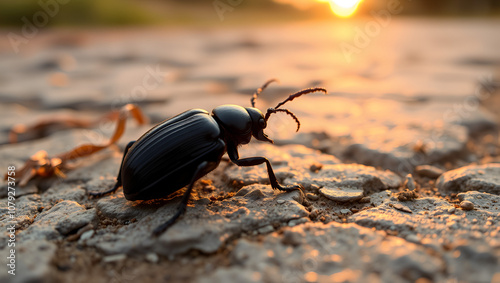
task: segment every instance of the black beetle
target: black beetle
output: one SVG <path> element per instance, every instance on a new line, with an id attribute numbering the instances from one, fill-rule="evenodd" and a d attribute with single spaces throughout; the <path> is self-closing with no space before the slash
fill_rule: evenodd
<path id="1" fill-rule="evenodd" d="M 250 143 L 252 136 L 258 140 L 273 143 L 263 131 L 267 125 L 267 121 L 272 113 L 283 112 L 291 116 L 296 122 L 298 132 L 300 125 L 299 120 L 293 113 L 286 109 L 279 109 L 283 104 L 305 94 L 319 91 L 327 93 L 324 88 L 311 88 L 302 90 L 293 94 L 273 108 L 269 108 L 265 115 L 255 107 L 255 101 L 258 96 L 273 80 L 269 80 L 252 95 L 251 102 L 252 107 L 245 108 L 237 105 L 224 105 L 213 108 L 211 116 L 207 111 L 200 109 L 192 109 L 164 121 L 155 126 L 135 141 L 130 142 L 125 149 L 116 184 L 110 190 L 102 192 L 90 192 L 90 196 L 101 196 L 115 191 L 122 185 L 126 200 L 147 200 L 163 198 L 188 185 L 177 211 L 168 221 L 156 228 L 153 232 L 155 236 L 159 235 L 175 222 L 185 211 L 194 183 L 199 179 L 216 168 L 226 152 L 232 162 L 239 166 L 252 166 L 266 163 L 270 182 L 273 189 L 285 191 L 301 189 L 301 185 L 282 186 L 278 183 L 270 162 L 264 157 L 239 158 L 237 146 Z"/>

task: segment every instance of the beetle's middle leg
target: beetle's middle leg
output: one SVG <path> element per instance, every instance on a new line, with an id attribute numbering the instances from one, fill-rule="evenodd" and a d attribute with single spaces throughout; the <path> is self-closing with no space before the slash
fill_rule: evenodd
<path id="1" fill-rule="evenodd" d="M 278 189 L 283 191 L 302 190 L 302 186 L 298 185 L 286 186 L 281 186 L 277 181 L 277 179 L 273 170 L 270 162 L 267 158 L 263 157 L 252 157 L 240 159 L 237 151 L 237 147 L 235 146 L 228 145 L 227 152 L 232 162 L 239 166 L 252 166 L 259 165 L 263 163 L 266 163 L 269 179 L 270 182 L 273 189 Z"/>
<path id="2" fill-rule="evenodd" d="M 115 192 L 118 188 L 122 186 L 122 182 L 121 177 L 122 172 L 121 168 L 122 166 L 129 149 L 135 142 L 136 141 L 131 141 L 126 145 L 122 159 L 120 166 L 119 172 L 117 178 L 117 180 L 114 186 L 110 189 L 106 191 L 100 192 L 89 192 L 88 194 L 91 196 L 96 197 L 100 197 L 105 195 L 109 193 Z"/>
<path id="3" fill-rule="evenodd" d="M 154 229 L 153 234 L 154 236 L 158 236 L 162 233 L 168 228 L 175 223 L 178 218 L 184 214 L 195 182 L 200 178 L 204 176 L 206 172 L 206 168 L 209 166 L 209 162 L 203 161 L 197 168 L 188 186 L 178 207 L 176 214 L 173 216 L 166 222 Z"/>

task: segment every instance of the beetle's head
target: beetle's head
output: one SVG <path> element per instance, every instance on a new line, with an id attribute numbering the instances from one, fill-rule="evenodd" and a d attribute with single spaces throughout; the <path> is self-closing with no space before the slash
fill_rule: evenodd
<path id="1" fill-rule="evenodd" d="M 273 140 L 272 140 L 265 134 L 263 130 L 267 127 L 267 122 L 263 114 L 259 109 L 252 107 L 248 107 L 244 109 L 246 109 L 250 116 L 252 121 L 252 135 L 258 140 L 273 143 Z"/>

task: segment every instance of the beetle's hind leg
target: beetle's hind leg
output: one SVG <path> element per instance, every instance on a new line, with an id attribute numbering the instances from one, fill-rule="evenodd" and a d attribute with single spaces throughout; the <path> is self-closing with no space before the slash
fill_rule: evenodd
<path id="1" fill-rule="evenodd" d="M 153 234 L 154 236 L 158 236 L 161 234 L 176 222 L 177 219 L 184 214 L 195 182 L 204 175 L 206 169 L 209 164 L 206 160 L 198 166 L 192 178 L 190 183 L 187 188 L 179 205 L 176 213 L 166 222 L 154 229 Z"/>
<path id="2" fill-rule="evenodd" d="M 106 191 L 100 192 L 89 192 L 88 194 L 93 197 L 100 197 L 105 195 L 111 193 L 115 192 L 118 188 L 122 186 L 121 176 L 122 172 L 121 168 L 129 149 L 135 142 L 136 141 L 131 141 L 126 145 L 122 159 L 120 166 L 119 172 L 117 178 L 117 180 L 114 186 L 110 189 Z"/>

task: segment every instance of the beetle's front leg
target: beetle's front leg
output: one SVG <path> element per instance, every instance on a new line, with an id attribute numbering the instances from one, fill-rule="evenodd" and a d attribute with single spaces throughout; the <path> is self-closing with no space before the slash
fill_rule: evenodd
<path id="1" fill-rule="evenodd" d="M 303 187 L 300 185 L 285 186 L 281 186 L 277 181 L 277 179 L 273 170 L 270 162 L 267 158 L 263 157 L 252 157 L 240 159 L 236 146 L 232 144 L 228 144 L 227 151 L 228 155 L 232 162 L 239 166 L 252 166 L 259 165 L 263 163 L 266 163 L 269 178 L 272 188 L 284 191 L 298 190 L 302 191 Z"/>

